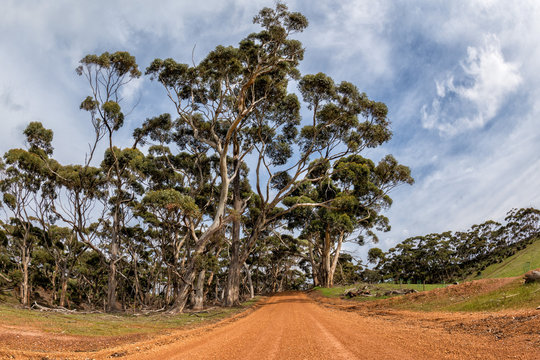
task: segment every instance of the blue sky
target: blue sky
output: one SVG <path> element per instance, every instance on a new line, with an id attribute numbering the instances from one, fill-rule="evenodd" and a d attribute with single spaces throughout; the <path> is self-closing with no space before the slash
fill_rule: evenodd
<path id="1" fill-rule="evenodd" d="M 371 98 L 387 103 L 394 136 L 390 143 L 368 154 L 376 159 L 390 152 L 401 162 L 411 167 L 416 183 L 412 186 L 402 186 L 391 193 L 395 203 L 389 213 L 393 231 L 381 235 L 379 247 L 386 249 L 409 236 L 449 230 L 461 230 L 490 218 L 500 221 L 512 207 L 540 206 L 540 46 L 540 1 L 513 2 L 488 0 L 479 1 L 331 1 L 288 1 L 289 9 L 304 13 L 311 23 L 308 29 L 298 36 L 306 48 L 306 57 L 300 68 L 303 74 L 325 72 L 337 81 L 347 80 L 354 83 Z M 88 92 L 85 81 L 76 75 L 74 69 L 84 54 L 126 50 L 133 54 L 143 70 L 155 57 L 171 57 L 181 62 L 199 61 L 218 44 L 233 45 L 256 28 L 250 21 L 260 8 L 273 5 L 273 1 L 160 1 L 157 6 L 148 1 L 107 1 L 77 2 L 62 0 L 36 2 L 6 0 L 0 15 L 0 152 L 24 145 L 22 131 L 29 121 L 40 121 L 55 132 L 55 156 L 64 163 L 82 162 L 92 135 L 88 117 L 77 108 Z M 144 78 L 131 84 L 125 93 L 124 109 L 131 109 L 125 127 L 118 135 L 117 143 L 129 145 L 131 131 L 145 119 L 172 110 L 160 86 Z M 366 248 L 354 251 L 361 256 Z"/>

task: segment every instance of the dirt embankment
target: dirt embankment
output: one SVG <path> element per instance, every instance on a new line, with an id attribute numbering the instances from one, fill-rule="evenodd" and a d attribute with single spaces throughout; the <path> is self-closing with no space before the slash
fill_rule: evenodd
<path id="1" fill-rule="evenodd" d="M 475 314 L 398 311 L 378 305 L 360 304 L 355 305 L 338 299 L 315 299 L 303 293 L 290 293 L 275 296 L 262 303 L 254 310 L 216 324 L 196 329 L 179 331 L 129 344 L 113 345 L 109 348 L 94 352 L 56 351 L 50 348 L 48 352 L 39 353 L 21 350 L 0 350 L 0 357 L 37 358 L 101 359 L 115 357 L 130 359 L 340 359 L 540 359 L 540 313 L 522 312 L 488 314 L 480 313 Z M 33 341 L 31 337 L 22 335 L 20 341 Z"/>

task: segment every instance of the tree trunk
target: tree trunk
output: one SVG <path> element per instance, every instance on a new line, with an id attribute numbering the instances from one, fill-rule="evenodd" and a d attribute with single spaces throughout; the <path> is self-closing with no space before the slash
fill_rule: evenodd
<path id="1" fill-rule="evenodd" d="M 57 279 L 59 270 L 59 267 L 57 258 L 55 256 L 55 263 L 54 270 L 52 276 L 51 282 L 53 294 L 53 298 L 52 300 L 53 304 L 56 304 L 58 299 Z"/>
<path id="2" fill-rule="evenodd" d="M 219 292 L 219 282 L 220 284 L 219 278 L 216 279 L 215 292 L 215 299 L 216 301 L 220 301 Z"/>
<path id="3" fill-rule="evenodd" d="M 119 253 L 118 234 L 118 209 L 116 206 L 113 216 L 113 221 L 111 241 L 110 249 L 111 253 L 109 267 L 109 273 L 107 295 L 107 303 L 106 308 L 107 312 L 111 312 L 118 311 L 116 290 L 117 286 L 116 272 L 117 270 L 117 261 Z"/>
<path id="4" fill-rule="evenodd" d="M 331 261 L 331 257 L 330 250 L 331 252 L 330 239 L 330 233 L 328 229 L 325 231 L 325 235 L 323 243 L 322 260 L 322 272 L 321 276 L 322 284 L 326 287 L 331 287 L 330 283 Z"/>
<path id="5" fill-rule="evenodd" d="M 138 260 L 136 254 L 133 258 L 134 262 L 134 274 L 135 280 L 134 278 L 135 292 L 135 301 L 134 303 L 136 307 L 137 300 L 139 301 L 141 306 L 144 305 L 144 298 L 141 291 L 140 286 L 140 284 L 138 272 Z"/>
<path id="6" fill-rule="evenodd" d="M 165 288 L 165 304 L 168 305 L 170 304 L 171 296 L 171 292 L 170 290 L 172 282 L 171 283 L 172 277 L 172 272 L 170 266 L 167 265 L 167 282 Z"/>
<path id="7" fill-rule="evenodd" d="M 190 295 L 197 272 L 196 268 L 196 259 L 198 251 L 195 251 L 192 256 L 186 269 L 182 277 L 182 284 L 179 284 L 175 300 L 172 306 L 168 312 L 172 314 L 181 313 L 184 309 L 189 299 L 189 295 Z"/>
<path id="8" fill-rule="evenodd" d="M 202 269 L 199 273 L 194 293 L 193 294 L 193 298 L 192 302 L 194 311 L 195 310 L 199 310 L 203 309 L 204 305 L 204 282 L 206 269 Z"/>
<path id="9" fill-rule="evenodd" d="M 243 262 L 240 256 L 240 235 L 241 219 L 242 203 L 240 189 L 240 174 L 238 173 L 233 181 L 233 207 L 235 214 L 232 224 L 231 252 L 231 256 L 228 270 L 224 306 L 229 307 L 235 306 L 240 304 L 239 296 L 240 290 L 240 275 Z M 233 146 L 234 160 L 234 169 L 239 171 L 240 163 L 239 159 L 237 157 L 239 153 L 239 146 L 236 140 Z"/>
<path id="10" fill-rule="evenodd" d="M 61 283 L 61 287 L 60 300 L 59 304 L 61 307 L 65 307 L 65 303 L 67 291 L 67 287 L 69 276 L 69 271 L 65 262 L 64 263 L 62 267 Z"/>
<path id="11" fill-rule="evenodd" d="M 333 287 L 333 281 L 335 272 L 338 262 L 341 249 L 344 237 L 344 232 L 341 232 L 338 239 L 338 242 L 332 263 L 329 274 L 328 273 L 329 282 L 329 286 L 327 287 Z"/>
<path id="12" fill-rule="evenodd" d="M 224 306 L 230 307 L 235 306 L 240 304 L 239 296 L 240 288 L 241 266 L 238 260 L 238 253 L 235 258 L 231 253 L 231 262 L 229 266 L 227 280 L 227 284 L 225 293 Z"/>
<path id="13" fill-rule="evenodd" d="M 319 272 L 317 264 L 316 264 L 313 252 L 313 245 L 310 240 L 308 242 L 309 254 L 312 271 L 312 275 L 313 285 L 315 287 L 320 286 L 319 276 Z"/>
<path id="14" fill-rule="evenodd" d="M 26 240 L 22 247 L 22 254 L 23 276 L 23 280 L 21 292 L 22 304 L 24 307 L 28 307 L 30 302 L 29 289 L 29 262 L 30 260 L 29 249 L 25 246 Z"/>
<path id="15" fill-rule="evenodd" d="M 113 312 L 118 310 L 117 301 L 116 290 L 117 284 L 116 273 L 117 269 L 116 264 L 116 256 L 111 256 L 109 267 L 109 275 L 107 293 L 107 299 L 106 312 Z"/>
<path id="16" fill-rule="evenodd" d="M 250 299 L 254 298 L 255 294 L 254 293 L 254 289 L 252 280 L 251 271 L 247 263 L 244 263 L 244 268 L 245 268 L 248 281 L 248 283 L 250 294 Z"/>

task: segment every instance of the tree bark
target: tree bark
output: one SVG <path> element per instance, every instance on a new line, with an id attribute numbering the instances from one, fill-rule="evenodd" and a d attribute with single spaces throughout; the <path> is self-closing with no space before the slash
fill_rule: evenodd
<path id="1" fill-rule="evenodd" d="M 227 277 L 227 284 L 225 293 L 224 306 L 229 307 L 235 306 L 240 304 L 239 296 L 240 288 L 241 266 L 239 262 L 238 253 L 234 257 L 231 253 L 231 262 L 229 266 Z"/>
<path id="2" fill-rule="evenodd" d="M 309 242 L 308 240 L 308 245 L 310 260 L 312 270 L 312 274 L 313 286 L 315 287 L 320 286 L 319 275 L 319 270 L 317 265 L 315 261 L 313 250 L 313 245 L 310 240 Z"/>
<path id="3" fill-rule="evenodd" d="M 230 250 L 231 254 L 227 277 L 227 284 L 226 288 L 224 306 L 229 307 L 235 306 L 240 304 L 239 296 L 240 290 L 240 284 L 241 268 L 244 262 L 240 255 L 240 237 L 242 202 L 240 190 L 240 176 L 239 172 L 240 162 L 238 158 L 240 150 L 237 142 L 235 141 L 233 145 L 234 165 L 234 169 L 238 172 L 233 181 L 233 204 L 234 218 L 232 222 L 231 247 Z"/>
<path id="4" fill-rule="evenodd" d="M 61 287 L 60 298 L 59 304 L 61 307 L 65 307 L 66 298 L 68 281 L 69 277 L 69 271 L 66 263 L 65 261 L 62 267 L 61 283 Z"/>
<path id="5" fill-rule="evenodd" d="M 30 299 L 29 294 L 29 260 L 30 262 L 29 250 L 26 245 L 26 238 L 22 247 L 22 254 L 23 278 L 23 282 L 21 291 L 22 303 L 23 307 L 28 307 Z"/>
<path id="6" fill-rule="evenodd" d="M 334 256 L 332 260 L 332 264 L 328 275 L 329 281 L 329 287 L 333 287 L 333 283 L 335 271 L 337 266 L 341 249 L 344 237 L 344 232 L 341 232 L 339 236 L 337 245 Z"/>
<path id="7" fill-rule="evenodd" d="M 55 304 L 56 304 L 58 296 L 57 282 L 57 278 L 59 270 L 58 260 L 57 259 L 55 255 L 55 265 L 51 280 L 52 289 L 53 295 L 52 303 Z"/>
<path id="8" fill-rule="evenodd" d="M 118 238 L 119 234 L 118 229 L 118 206 L 116 206 L 113 215 L 113 221 L 111 241 L 110 249 L 111 253 L 109 265 L 109 273 L 107 295 L 107 303 L 106 308 L 107 312 L 111 312 L 118 311 L 116 290 L 117 286 L 117 280 L 116 276 L 117 266 L 117 261 L 119 253 L 119 243 Z"/>
<path id="9" fill-rule="evenodd" d="M 250 299 L 254 298 L 255 294 L 254 293 L 254 289 L 252 280 L 251 271 L 248 265 L 244 261 L 244 268 L 245 268 L 248 281 L 248 283 L 250 294 Z"/>
<path id="10" fill-rule="evenodd" d="M 322 259 L 323 263 L 321 278 L 322 282 L 325 287 L 330 287 L 330 281 L 331 261 L 331 257 L 330 250 L 331 252 L 330 237 L 330 233 L 327 227 L 324 238 L 323 243 Z"/>
<path id="11" fill-rule="evenodd" d="M 194 293 L 193 294 L 193 299 L 192 303 L 194 311 L 195 310 L 199 310 L 203 309 L 204 305 L 204 282 L 206 269 L 202 269 L 199 273 Z"/>

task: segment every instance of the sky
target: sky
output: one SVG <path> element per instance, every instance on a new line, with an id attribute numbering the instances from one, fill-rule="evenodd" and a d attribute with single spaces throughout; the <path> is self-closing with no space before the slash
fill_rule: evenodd
<path id="1" fill-rule="evenodd" d="M 380 243 L 359 248 L 349 245 L 346 249 L 362 259 L 370 246 L 377 246 L 385 250 L 408 237 L 449 230 L 463 230 L 489 219 L 501 221 L 510 209 L 540 205 L 540 46 L 540 2 L 532 0 L 515 2 L 490 0 L 420 1 L 333 0 L 301 1 L 287 1 L 290 10 L 302 12 L 311 23 L 304 32 L 296 36 L 307 50 L 300 68 L 302 74 L 324 72 L 336 80 L 352 82 L 372 99 L 387 104 L 394 135 L 390 142 L 366 154 L 376 160 L 389 153 L 411 168 L 416 184 L 400 186 L 391 193 L 394 203 L 388 213 L 393 230 L 379 235 Z M 88 84 L 74 72 L 79 60 L 86 55 L 126 50 L 135 56 L 141 69 L 145 69 L 154 58 L 172 58 L 183 63 L 200 62 L 216 45 L 235 45 L 248 34 L 259 29 L 250 21 L 262 7 L 274 5 L 274 1 L 256 0 L 161 1 L 157 2 L 139 0 L 49 1 L 3 0 L 0 20 L 0 153 L 24 145 L 23 130 L 30 121 L 39 121 L 54 131 L 55 157 L 63 163 L 82 163 L 92 137 L 92 130 L 87 114 L 79 109 L 80 102 L 89 94 Z M 172 110 L 161 86 L 144 76 L 128 85 L 123 94 L 126 124 L 116 137 L 117 144 L 131 145 L 131 131 L 146 119 Z"/>

